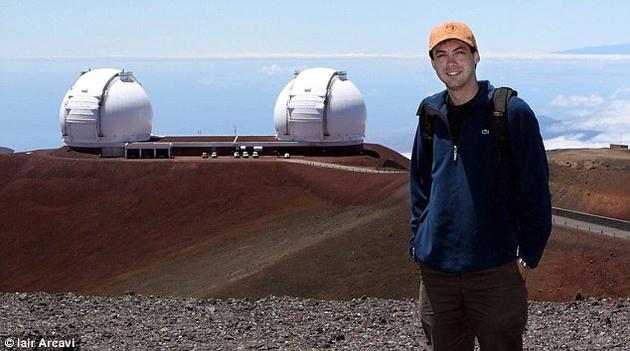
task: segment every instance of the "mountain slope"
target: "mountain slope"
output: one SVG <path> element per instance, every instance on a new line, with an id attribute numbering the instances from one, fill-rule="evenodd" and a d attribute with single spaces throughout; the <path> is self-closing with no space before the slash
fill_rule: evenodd
<path id="1" fill-rule="evenodd" d="M 275 159 L 246 160 L 183 158 L 172 160 L 141 160 L 99 159 L 91 156 L 54 150 L 44 152 L 0 156 L 0 291 L 71 291 L 88 294 L 118 295 L 130 291 L 145 294 L 204 297 L 234 297 L 284 295 L 332 299 L 348 299 L 365 295 L 386 298 L 416 298 L 418 286 L 416 268 L 407 255 L 409 232 L 408 182 L 406 173 L 374 174 L 288 163 Z M 630 242 L 555 227 L 539 269 L 533 271 L 528 282 L 531 299 L 555 300 L 572 299 L 578 291 L 586 296 L 630 296 Z M 593 156 L 608 155 L 601 150 L 597 155 L 576 151 L 568 154 L 553 151 L 549 154 L 555 205 L 589 211 L 596 210 L 598 202 L 581 202 L 576 200 L 619 193 L 615 212 L 624 215 L 623 202 L 630 195 L 623 192 L 627 172 L 610 173 L 625 164 L 608 161 L 608 173 L 597 174 L 593 183 L 589 178 L 594 170 L 583 168 Z M 400 155 L 383 147 L 374 146 L 374 157 L 319 158 L 320 161 L 378 167 L 406 162 Z M 562 166 L 575 161 L 580 167 Z"/>

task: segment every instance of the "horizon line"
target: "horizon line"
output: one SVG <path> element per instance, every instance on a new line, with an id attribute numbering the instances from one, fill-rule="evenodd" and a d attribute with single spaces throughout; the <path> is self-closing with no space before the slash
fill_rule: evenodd
<path id="1" fill-rule="evenodd" d="M 113 55 L 91 56 L 36 56 L 14 57 L 0 57 L 0 60 L 13 61 L 46 60 L 101 60 L 105 59 L 118 60 L 208 60 L 233 59 L 270 59 L 274 58 L 285 59 L 408 59 L 412 60 L 423 59 L 429 59 L 428 54 L 373 53 L 360 53 L 353 52 L 343 53 L 315 53 L 293 52 L 245 52 L 241 53 L 225 53 L 198 55 Z M 484 59 L 533 61 L 538 60 L 560 60 L 565 61 L 572 60 L 613 61 L 630 61 L 630 54 L 581 54 L 534 52 L 482 52 L 480 56 Z"/>

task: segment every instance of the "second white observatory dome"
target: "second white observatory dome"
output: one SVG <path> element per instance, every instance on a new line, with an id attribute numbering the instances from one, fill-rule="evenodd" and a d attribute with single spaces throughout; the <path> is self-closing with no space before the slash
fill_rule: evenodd
<path id="1" fill-rule="evenodd" d="M 121 147 L 129 142 L 149 140 L 151 136 L 153 115 L 150 101 L 145 91 L 132 74 L 123 70 L 107 68 L 101 68 L 83 72 L 66 94 L 60 106 L 59 117 L 63 140 L 66 146 L 91 148 L 106 147 Z"/>
<path id="2" fill-rule="evenodd" d="M 277 139 L 287 141 L 342 144 L 349 145 L 362 143 L 364 138 L 366 126 L 366 109 L 363 97 L 353 83 L 347 79 L 345 72 L 327 68 L 311 68 L 299 72 L 281 91 L 276 102 L 274 110 L 274 121 Z"/>

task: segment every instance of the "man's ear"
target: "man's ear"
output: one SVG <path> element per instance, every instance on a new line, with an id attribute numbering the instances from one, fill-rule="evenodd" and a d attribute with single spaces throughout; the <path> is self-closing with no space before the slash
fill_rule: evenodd
<path id="1" fill-rule="evenodd" d="M 480 60 L 480 57 L 478 51 L 476 50 L 473 55 L 474 55 L 474 60 L 475 64 L 478 64 Z"/>
<path id="2" fill-rule="evenodd" d="M 429 60 L 431 61 L 431 65 L 435 71 L 436 68 L 434 59 Z"/>

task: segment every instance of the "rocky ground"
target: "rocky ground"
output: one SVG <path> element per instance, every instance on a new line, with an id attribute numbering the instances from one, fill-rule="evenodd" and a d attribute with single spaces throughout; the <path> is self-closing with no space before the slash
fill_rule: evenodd
<path id="1" fill-rule="evenodd" d="M 4 346 L 10 337 L 12 342 L 43 337 L 62 339 L 74 336 L 80 337 L 81 349 L 90 350 L 128 349 L 139 350 L 151 349 L 216 350 L 302 350 L 325 349 L 370 350 L 396 350 L 427 349 L 426 341 L 422 335 L 414 301 L 363 298 L 346 301 L 331 301 L 285 297 L 270 297 L 258 299 L 232 299 L 228 300 L 168 298 L 130 294 L 118 297 L 81 296 L 72 294 L 20 293 L 1 293 L 0 298 L 0 333 Z M 591 299 L 565 303 L 530 302 L 530 316 L 525 339 L 525 350 L 629 350 L 630 299 Z"/>

